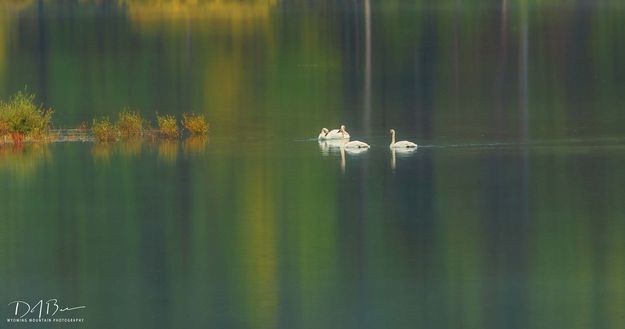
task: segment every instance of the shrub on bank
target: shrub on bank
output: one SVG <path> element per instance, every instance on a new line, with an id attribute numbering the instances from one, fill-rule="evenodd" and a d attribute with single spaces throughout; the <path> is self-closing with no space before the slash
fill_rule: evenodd
<path id="1" fill-rule="evenodd" d="M 20 142 L 23 138 L 28 137 L 35 139 L 40 139 L 45 137 L 49 130 L 53 112 L 51 109 L 45 109 L 41 106 L 34 104 L 35 95 L 20 91 L 9 99 L 6 103 L 5 101 L 0 102 L 0 135 L 11 134 L 15 142 Z"/>
<path id="2" fill-rule="evenodd" d="M 204 117 L 204 115 L 198 115 L 194 113 L 189 114 L 185 113 L 183 116 L 182 124 L 186 130 L 188 130 L 191 134 L 196 136 L 201 135 L 206 135 L 208 132 L 209 126 Z"/>
<path id="3" fill-rule="evenodd" d="M 161 137 L 173 139 L 179 137 L 180 133 L 177 122 L 175 116 L 171 115 L 163 115 L 163 116 L 156 114 L 158 128 L 159 130 L 159 134 Z"/>
<path id="4" fill-rule="evenodd" d="M 118 116 L 117 127 L 122 137 L 128 138 L 129 137 L 138 137 L 142 135 L 143 131 L 143 127 L 144 123 L 140 113 L 136 111 L 131 111 L 126 108 L 121 111 Z"/>
<path id="5" fill-rule="evenodd" d="M 103 142 L 111 142 L 117 140 L 118 132 L 116 128 L 110 121 L 108 117 L 103 117 L 100 119 L 94 119 L 92 123 L 92 127 L 91 129 L 93 134 L 96 141 Z"/>

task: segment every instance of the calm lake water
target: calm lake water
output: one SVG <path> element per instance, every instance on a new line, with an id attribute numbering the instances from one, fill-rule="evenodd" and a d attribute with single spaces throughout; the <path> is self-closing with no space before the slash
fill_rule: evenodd
<path id="1" fill-rule="evenodd" d="M 67 2 L 22 0 L 0 3 L 0 97 L 5 98 L 26 86 L 47 107 L 55 109 L 55 127 L 73 127 L 96 116 L 114 116 L 127 105 L 153 120 L 155 112 L 177 114 L 192 111 L 205 114 L 211 125 L 210 137 L 177 142 L 69 143 L 0 147 L 0 298 L 2 322 L 11 327 L 47 327 L 43 324 L 6 324 L 14 310 L 8 302 L 57 298 L 61 307 L 87 306 L 55 317 L 84 318 L 84 328 L 621 328 L 625 321 L 625 96 L 625 7 L 617 1 L 574 2 L 494 1 L 473 6 L 455 1 L 92 1 Z M 324 149 L 315 141 L 321 127 L 335 128 L 345 123 L 354 139 L 370 142 L 372 149 L 359 155 Z M 388 128 L 422 146 L 412 154 L 393 154 L 389 148 Z"/>

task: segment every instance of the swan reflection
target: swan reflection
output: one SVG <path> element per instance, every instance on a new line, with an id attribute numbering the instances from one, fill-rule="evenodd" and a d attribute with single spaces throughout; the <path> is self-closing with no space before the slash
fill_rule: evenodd
<path id="1" fill-rule="evenodd" d="M 396 158 L 408 158 L 412 156 L 412 155 L 416 153 L 417 148 L 391 148 L 391 168 L 394 172 L 396 168 Z"/>
<path id="2" fill-rule="evenodd" d="M 320 151 L 322 156 L 327 156 L 338 153 L 340 157 L 340 164 L 341 172 L 345 173 L 346 163 L 346 154 L 354 156 L 365 153 L 370 149 L 366 148 L 352 148 L 346 147 L 348 140 L 327 140 L 323 141 L 318 141 Z"/>
<path id="3" fill-rule="evenodd" d="M 326 140 L 324 141 L 318 141 L 319 145 L 320 151 L 323 156 L 327 156 L 332 152 L 334 153 L 339 151 L 347 141 L 348 140 Z"/>

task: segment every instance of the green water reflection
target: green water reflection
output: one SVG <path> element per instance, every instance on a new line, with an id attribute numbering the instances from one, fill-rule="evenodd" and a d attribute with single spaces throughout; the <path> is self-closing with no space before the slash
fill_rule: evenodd
<path id="1" fill-rule="evenodd" d="M 553 1 L 495 1 L 480 5 L 449 1 L 94 1 L 62 2 L 5 0 L 0 6 L 0 96 L 5 97 L 26 86 L 48 107 L 56 109 L 55 126 L 75 126 L 96 116 L 113 115 L 124 106 L 140 109 L 144 114 L 204 112 L 212 125 L 210 138 L 175 141 L 132 141 L 114 144 L 68 143 L 0 148 L 0 300 L 52 298 L 88 308 L 74 313 L 85 318 L 87 328 L 621 328 L 625 314 L 625 175 L 621 167 L 625 158 L 622 111 L 624 12 L 616 1 L 563 4 Z M 353 135 L 372 144 L 372 150 L 358 155 L 322 150 L 314 139 L 320 127 L 331 127 L 345 122 Z M 392 157 L 388 147 L 388 127 L 423 145 L 415 154 Z"/>
<path id="2" fill-rule="evenodd" d="M 542 327 L 546 326 L 620 328 L 624 297 L 625 208 L 620 201 L 625 178 L 619 167 L 625 157 L 622 147 L 601 148 L 580 146 L 545 148 L 424 149 L 411 156 L 399 158 L 394 172 L 390 170 L 390 151 L 380 149 L 347 158 L 344 173 L 339 166 L 340 155 L 321 156 L 315 143 L 293 143 L 289 155 L 262 147 L 243 152 L 218 143 L 190 156 L 184 156 L 179 145 L 140 145 L 139 151 L 126 152 L 121 145 L 111 146 L 104 162 L 90 144 L 60 144 L 47 147 L 54 158 L 27 155 L 42 151 L 24 150 L 23 161 L 37 163 L 25 182 L 9 168 L 0 166 L 2 210 L 2 265 L 3 298 L 53 296 L 89 305 L 83 314 L 91 327 L 241 327 L 251 328 L 334 327 Z"/>

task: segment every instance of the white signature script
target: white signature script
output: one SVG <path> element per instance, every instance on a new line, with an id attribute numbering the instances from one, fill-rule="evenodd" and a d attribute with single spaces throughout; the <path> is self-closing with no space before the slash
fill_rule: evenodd
<path id="1" fill-rule="evenodd" d="M 37 303 L 31 306 L 28 302 L 19 300 L 13 301 L 7 304 L 10 306 L 15 303 L 15 310 L 14 315 L 18 316 L 20 313 L 19 318 L 23 318 L 30 313 L 38 313 L 38 318 L 42 318 L 43 315 L 47 316 L 52 317 L 59 312 L 63 312 L 86 308 L 86 306 L 65 307 L 61 307 L 58 303 L 58 299 L 53 298 L 46 301 L 42 300 L 37 301 Z"/>

